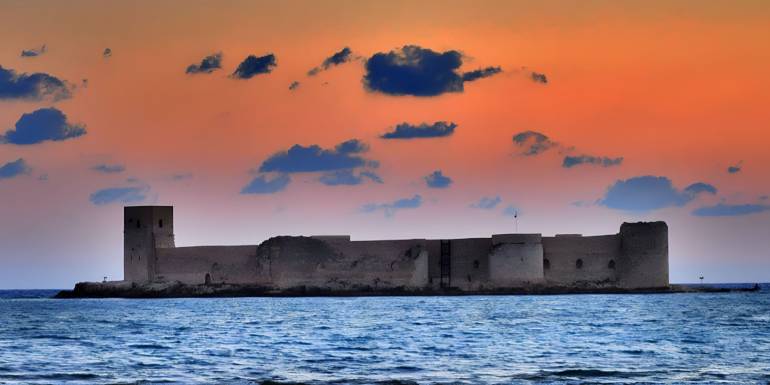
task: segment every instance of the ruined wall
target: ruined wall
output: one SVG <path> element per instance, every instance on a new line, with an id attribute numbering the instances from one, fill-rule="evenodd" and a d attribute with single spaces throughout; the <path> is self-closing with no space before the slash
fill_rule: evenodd
<path id="1" fill-rule="evenodd" d="M 580 285 L 593 285 L 614 286 L 617 280 L 617 274 L 621 250 L 619 236 L 615 235 L 589 236 L 585 237 L 577 235 L 558 235 L 554 237 L 542 237 L 544 256 L 542 263 L 545 281 L 548 284 L 563 286 Z"/>
<path id="2" fill-rule="evenodd" d="M 258 281 L 257 252 L 257 245 L 251 246 L 205 246 L 170 248 L 160 248 L 156 250 L 156 272 L 155 281 L 178 281 L 190 284 L 203 284 L 207 282 L 213 284 L 225 283 L 240 284 L 254 284 Z"/>
<path id="3" fill-rule="evenodd" d="M 489 277 L 490 285 L 495 288 L 519 288 L 534 284 L 539 284 L 543 282 L 543 247 L 540 234 L 502 234 L 492 236 L 492 248 L 489 258 Z"/>
<path id="4" fill-rule="evenodd" d="M 257 254 L 258 265 L 262 266 L 261 271 L 267 271 L 265 284 L 278 289 L 285 289 L 301 287 L 337 290 L 369 290 L 403 288 L 418 289 L 428 286 L 428 258 L 424 240 L 368 241 L 325 240 L 308 237 L 274 237 L 260 245 Z"/>
<path id="5" fill-rule="evenodd" d="M 668 240 L 668 228 L 665 222 L 640 222 L 638 223 L 622 223 L 620 230 L 620 246 L 622 254 L 622 262 L 618 264 L 618 269 L 619 286 L 631 289 L 664 287 L 669 285 Z"/>

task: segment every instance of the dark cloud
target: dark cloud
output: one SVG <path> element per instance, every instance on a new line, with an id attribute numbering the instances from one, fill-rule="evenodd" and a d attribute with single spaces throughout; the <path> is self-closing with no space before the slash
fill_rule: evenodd
<path id="1" fill-rule="evenodd" d="M 124 165 L 118 164 L 100 164 L 92 167 L 91 169 L 98 172 L 105 173 L 120 173 L 124 171 L 126 169 Z"/>
<path id="2" fill-rule="evenodd" d="M 370 91 L 393 95 L 435 96 L 450 92 L 463 92 L 464 75 L 457 72 L 462 64 L 462 54 L 454 50 L 439 52 L 413 45 L 408 45 L 399 49 L 384 53 L 376 53 L 367 60 L 365 66 L 366 72 L 363 79 L 365 87 Z M 469 72 L 468 77 L 474 77 Z"/>
<path id="3" fill-rule="evenodd" d="M 81 136 L 87 133 L 83 125 L 72 124 L 67 121 L 67 116 L 55 107 L 39 109 L 30 113 L 24 113 L 16 123 L 14 129 L 9 129 L 4 135 L 0 135 L 0 143 L 6 143 L 20 145 L 28 145 L 40 143 L 46 141 L 60 141 Z"/>
<path id="4" fill-rule="evenodd" d="M 604 167 L 619 166 L 623 161 L 623 157 L 612 158 L 606 157 L 602 157 L 586 155 L 582 155 L 578 156 L 565 156 L 562 166 L 565 168 L 570 168 L 575 166 L 584 164 L 597 165 Z"/>
<path id="5" fill-rule="evenodd" d="M 739 172 L 742 171 L 742 161 L 734 165 L 732 165 L 727 168 L 727 172 L 731 174 L 734 174 Z"/>
<path id="6" fill-rule="evenodd" d="M 405 139 L 424 138 L 445 137 L 453 134 L 457 124 L 451 122 L 439 121 L 432 124 L 424 123 L 417 125 L 410 124 L 405 122 L 397 125 L 393 131 L 383 134 L 380 138 L 387 139 Z"/>
<path id="7" fill-rule="evenodd" d="M 538 83 L 547 84 L 548 82 L 546 75 L 541 73 L 533 72 L 530 75 L 530 76 L 532 80 L 533 81 Z"/>
<path id="8" fill-rule="evenodd" d="M 630 178 L 626 180 L 619 180 L 609 187 L 603 198 L 600 199 L 598 203 L 609 208 L 627 211 L 635 211 L 642 212 L 669 207 L 682 206 L 693 200 L 701 193 L 716 193 L 716 187 L 700 182 L 691 185 L 681 191 L 674 187 L 670 179 L 666 177 L 649 175 Z"/>
<path id="9" fill-rule="evenodd" d="M 513 135 L 513 142 L 522 149 L 522 154 L 528 156 L 537 155 L 549 149 L 558 145 L 558 144 L 550 139 L 545 135 L 541 133 L 533 131 L 524 131 Z"/>
<path id="10" fill-rule="evenodd" d="M 0 179 L 8 179 L 13 178 L 17 176 L 29 173 L 31 169 L 24 160 L 24 159 L 20 158 L 14 161 L 6 163 L 0 167 Z"/>
<path id="11" fill-rule="evenodd" d="M 312 69 L 308 71 L 308 76 L 313 76 L 320 72 L 328 69 L 331 67 L 335 66 L 349 62 L 352 58 L 352 52 L 347 46 L 340 51 L 335 53 L 331 56 L 325 59 L 321 65 Z"/>
<path id="12" fill-rule="evenodd" d="M 347 169 L 343 170 L 338 170 L 324 174 L 319 178 L 320 182 L 328 186 L 347 185 L 358 185 L 363 183 L 367 179 L 368 179 L 376 183 L 383 183 L 382 179 L 375 173 L 370 171 L 363 171 L 357 174 L 356 175 L 352 169 Z"/>
<path id="13" fill-rule="evenodd" d="M 392 202 L 379 204 L 373 203 L 367 204 L 361 207 L 361 211 L 367 213 L 375 212 L 381 210 L 389 217 L 395 214 L 396 211 L 404 209 L 412 209 L 419 208 L 423 203 L 421 195 L 415 195 L 411 198 L 405 198 L 396 200 Z"/>
<path id="14" fill-rule="evenodd" d="M 717 193 L 717 188 L 713 185 L 701 182 L 697 182 L 690 185 L 685 188 L 684 191 L 692 195 L 697 195 L 701 193 L 708 193 L 714 195 Z"/>
<path id="15" fill-rule="evenodd" d="M 0 66 L 0 100 L 5 99 L 43 100 L 44 99 L 59 100 L 71 97 L 71 91 L 69 86 L 63 81 L 54 76 L 43 73 L 36 73 L 28 74 L 24 73 L 18 74 L 12 69 L 6 69 Z"/>
<path id="16" fill-rule="evenodd" d="M 265 175 L 256 176 L 250 183 L 241 190 L 241 194 L 270 194 L 283 191 L 291 181 L 290 177 L 286 174 L 281 174 L 270 179 Z"/>
<path id="17" fill-rule="evenodd" d="M 22 50 L 20 56 L 23 57 L 36 57 L 41 55 L 45 53 L 47 49 L 45 44 L 40 47 L 27 50 Z"/>
<path id="18" fill-rule="evenodd" d="M 324 149 L 317 145 L 306 146 L 295 145 L 285 151 L 273 155 L 264 161 L 259 168 L 259 172 L 276 172 L 287 173 L 330 171 L 345 169 L 351 169 L 366 166 L 370 164 L 366 159 L 362 158 L 359 154 L 367 151 L 367 146 L 356 138 L 339 144 L 333 149 Z"/>
<path id="19" fill-rule="evenodd" d="M 294 81 L 289 85 L 288 89 L 292 91 L 297 89 L 300 85 L 300 82 L 296 81 Z"/>
<path id="20" fill-rule="evenodd" d="M 187 67 L 185 72 L 188 74 L 200 74 L 204 73 L 207 74 L 222 68 L 221 66 L 222 54 L 220 53 L 216 53 L 205 57 L 201 60 L 200 64 L 192 64 Z"/>
<path id="21" fill-rule="evenodd" d="M 437 170 L 432 173 L 424 177 L 424 179 L 428 187 L 433 188 L 447 188 L 453 183 L 452 179 L 444 175 L 441 170 Z"/>
<path id="22" fill-rule="evenodd" d="M 112 56 L 112 52 L 111 48 L 105 48 L 103 52 L 103 56 L 104 58 L 108 58 Z"/>
<path id="23" fill-rule="evenodd" d="M 494 197 L 483 197 L 477 202 L 470 205 L 470 207 L 479 209 L 490 210 L 495 208 L 500 204 L 502 200 L 499 195 Z"/>
<path id="24" fill-rule="evenodd" d="M 95 205 L 104 205 L 114 203 L 122 203 L 124 204 L 142 202 L 147 198 L 148 187 L 144 186 L 145 187 L 118 187 L 101 189 L 91 194 L 89 198 L 90 202 Z"/>
<path id="25" fill-rule="evenodd" d="M 740 216 L 758 213 L 770 210 L 770 206 L 759 204 L 726 204 L 720 203 L 713 206 L 706 206 L 698 208 L 692 211 L 692 215 L 705 217 L 724 216 Z"/>
<path id="26" fill-rule="evenodd" d="M 468 82 L 487 77 L 500 73 L 503 70 L 499 67 L 486 67 L 488 68 L 479 69 L 472 71 L 463 73 L 462 78 L 463 82 Z"/>
<path id="27" fill-rule="evenodd" d="M 234 78 L 243 79 L 249 79 L 254 76 L 260 74 L 270 73 L 275 66 L 276 68 L 276 58 L 272 53 L 264 56 L 258 57 L 254 55 L 250 55 L 242 61 L 232 75 Z"/>

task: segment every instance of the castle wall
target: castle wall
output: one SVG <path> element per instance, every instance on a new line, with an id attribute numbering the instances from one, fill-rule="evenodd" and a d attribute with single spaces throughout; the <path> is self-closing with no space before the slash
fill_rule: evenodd
<path id="1" fill-rule="evenodd" d="M 622 263 L 618 264 L 619 268 L 618 273 L 620 286 L 628 289 L 667 287 L 669 282 L 668 245 L 668 228 L 665 222 L 641 222 L 639 223 L 622 223 L 620 231 L 620 244 L 622 255 Z"/>
<path id="2" fill-rule="evenodd" d="M 617 272 L 619 267 L 621 250 L 619 235 L 586 236 L 572 235 L 561 236 L 551 237 L 542 237 L 544 255 L 542 262 L 545 281 L 548 284 L 563 286 L 586 284 L 610 286 L 614 285 L 617 280 Z"/>
<path id="3" fill-rule="evenodd" d="M 466 291 L 526 288 L 532 286 L 647 288 L 668 287 L 668 229 L 664 222 L 640 223 L 623 223 L 619 234 L 598 236 L 561 235 L 554 237 L 543 237 L 539 234 L 498 234 L 488 238 L 437 240 L 413 239 L 407 240 L 353 241 L 347 236 L 274 237 L 259 245 L 239 246 L 203 246 L 174 248 L 173 207 L 153 206 L 125 207 L 124 232 L 124 277 L 129 282 L 178 281 L 188 284 L 240 284 L 272 288 L 278 290 L 305 288 L 340 291 L 448 289 Z"/>
<path id="4" fill-rule="evenodd" d="M 206 284 L 206 275 L 210 276 L 208 283 L 256 284 L 257 278 L 257 245 L 251 246 L 205 246 L 170 248 L 159 248 L 156 252 L 156 273 L 155 280 L 162 281 L 178 281 L 190 284 Z"/>
<path id="5" fill-rule="evenodd" d="M 450 240 L 450 287 L 466 291 L 478 290 L 489 285 L 489 252 L 492 246 L 490 238 L 471 238 L 467 239 L 456 239 Z"/>
<path id="6" fill-rule="evenodd" d="M 263 270 L 269 271 L 266 284 L 277 289 L 287 289 L 297 287 L 304 287 L 334 290 L 360 290 L 405 288 L 418 289 L 428 286 L 428 258 L 424 240 L 372 241 L 339 241 L 318 239 L 307 237 L 275 237 L 259 246 L 257 258 Z"/>
<path id="7" fill-rule="evenodd" d="M 505 234 L 501 235 L 493 235 L 492 240 L 493 245 L 489 257 L 489 279 L 491 287 L 498 288 L 519 288 L 534 284 L 539 284 L 543 282 L 543 247 L 540 234 Z"/>

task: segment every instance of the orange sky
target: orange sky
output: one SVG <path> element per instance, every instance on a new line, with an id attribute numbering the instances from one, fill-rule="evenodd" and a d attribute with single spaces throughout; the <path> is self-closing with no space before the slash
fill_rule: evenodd
<path id="1" fill-rule="evenodd" d="M 175 204 L 178 245 L 255 243 L 277 234 L 345 233 L 361 238 L 482 236 L 512 231 L 512 219 L 500 213 L 509 204 L 521 210 L 520 231 L 560 233 L 614 233 L 622 221 L 664 219 L 670 225 L 672 282 L 687 282 L 702 274 L 720 281 L 770 281 L 770 210 L 743 216 L 695 217 L 692 210 L 715 203 L 770 205 L 760 197 L 770 194 L 770 143 L 768 101 L 770 97 L 770 53 L 763 45 L 770 40 L 770 8 L 765 1 L 591 2 L 359 2 L 47 2 L 11 1 L 0 3 L 0 66 L 20 73 L 45 72 L 77 85 L 70 99 L 59 101 L 0 100 L 0 132 L 13 127 L 22 114 L 53 105 L 75 122 L 87 125 L 87 134 L 75 139 L 24 146 L 0 144 L 0 166 L 21 157 L 32 167 L 28 174 L 0 180 L 0 287 L 69 287 L 74 281 L 122 276 L 122 204 L 93 205 L 88 196 L 99 189 L 140 185 L 150 188 L 144 204 Z M 503 73 L 465 84 L 465 91 L 432 97 L 394 96 L 364 89 L 365 61 L 375 53 L 391 51 L 409 43 L 440 52 L 456 49 L 464 54 L 462 71 L 500 65 Z M 238 194 L 255 175 L 248 173 L 268 157 L 295 144 L 330 147 L 356 137 L 371 146 L 364 158 L 378 161 L 383 184 L 367 183 L 355 186 L 326 186 L 318 182 L 319 173 L 294 175 L 287 189 L 273 194 Z M 596 203 L 614 182 L 644 175 L 666 176 L 679 189 L 698 181 L 716 186 L 718 194 L 703 195 L 681 207 L 666 207 L 639 213 L 614 210 Z M 575 153 L 624 158 L 621 166 L 561 168 L 563 155 L 554 149 L 533 157 L 521 156 L 511 136 L 526 129 L 543 133 Z M 377 138 L 398 123 L 450 121 L 459 125 L 451 137 L 390 142 Z M 272 72 L 241 81 L 227 77 L 247 55 L 275 54 L 278 64 Z M 419 209 L 398 211 L 393 217 L 358 210 L 363 204 L 389 202 L 417 194 L 425 200 Z M 347 45 L 357 59 L 308 78 L 306 72 Z M 209 74 L 187 75 L 184 68 L 217 51 L 223 53 L 222 69 Z M 428 189 L 422 177 L 438 169 L 454 180 L 449 189 Z M 468 207 L 482 197 L 499 195 L 503 201 L 496 211 Z M 127 171 L 108 175 L 89 170 L 98 163 L 123 164 Z M 48 51 L 36 58 L 19 57 L 20 51 L 45 44 Z M 548 75 L 548 85 L 530 81 L 530 70 Z M 172 182 L 171 174 L 190 173 L 192 178 Z M 731 175 L 725 169 L 741 161 L 742 171 Z M 114 51 L 111 58 L 101 57 L 106 46 Z M 302 83 L 296 91 L 287 90 L 294 80 Z"/>

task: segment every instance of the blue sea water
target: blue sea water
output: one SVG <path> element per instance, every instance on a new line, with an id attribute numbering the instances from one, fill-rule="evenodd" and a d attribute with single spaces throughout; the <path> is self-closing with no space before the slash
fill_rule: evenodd
<path id="1" fill-rule="evenodd" d="M 59 300 L 46 298 L 54 292 L 0 292 L 0 384 L 95 384 L 154 383 L 205 384 L 294 383 L 323 384 L 439 384 L 710 383 L 767 384 L 770 380 L 770 290 L 766 287 L 759 293 L 695 293 L 683 294 L 423 297 L 289 298 L 169 299 L 134 300 L 116 299 Z"/>

